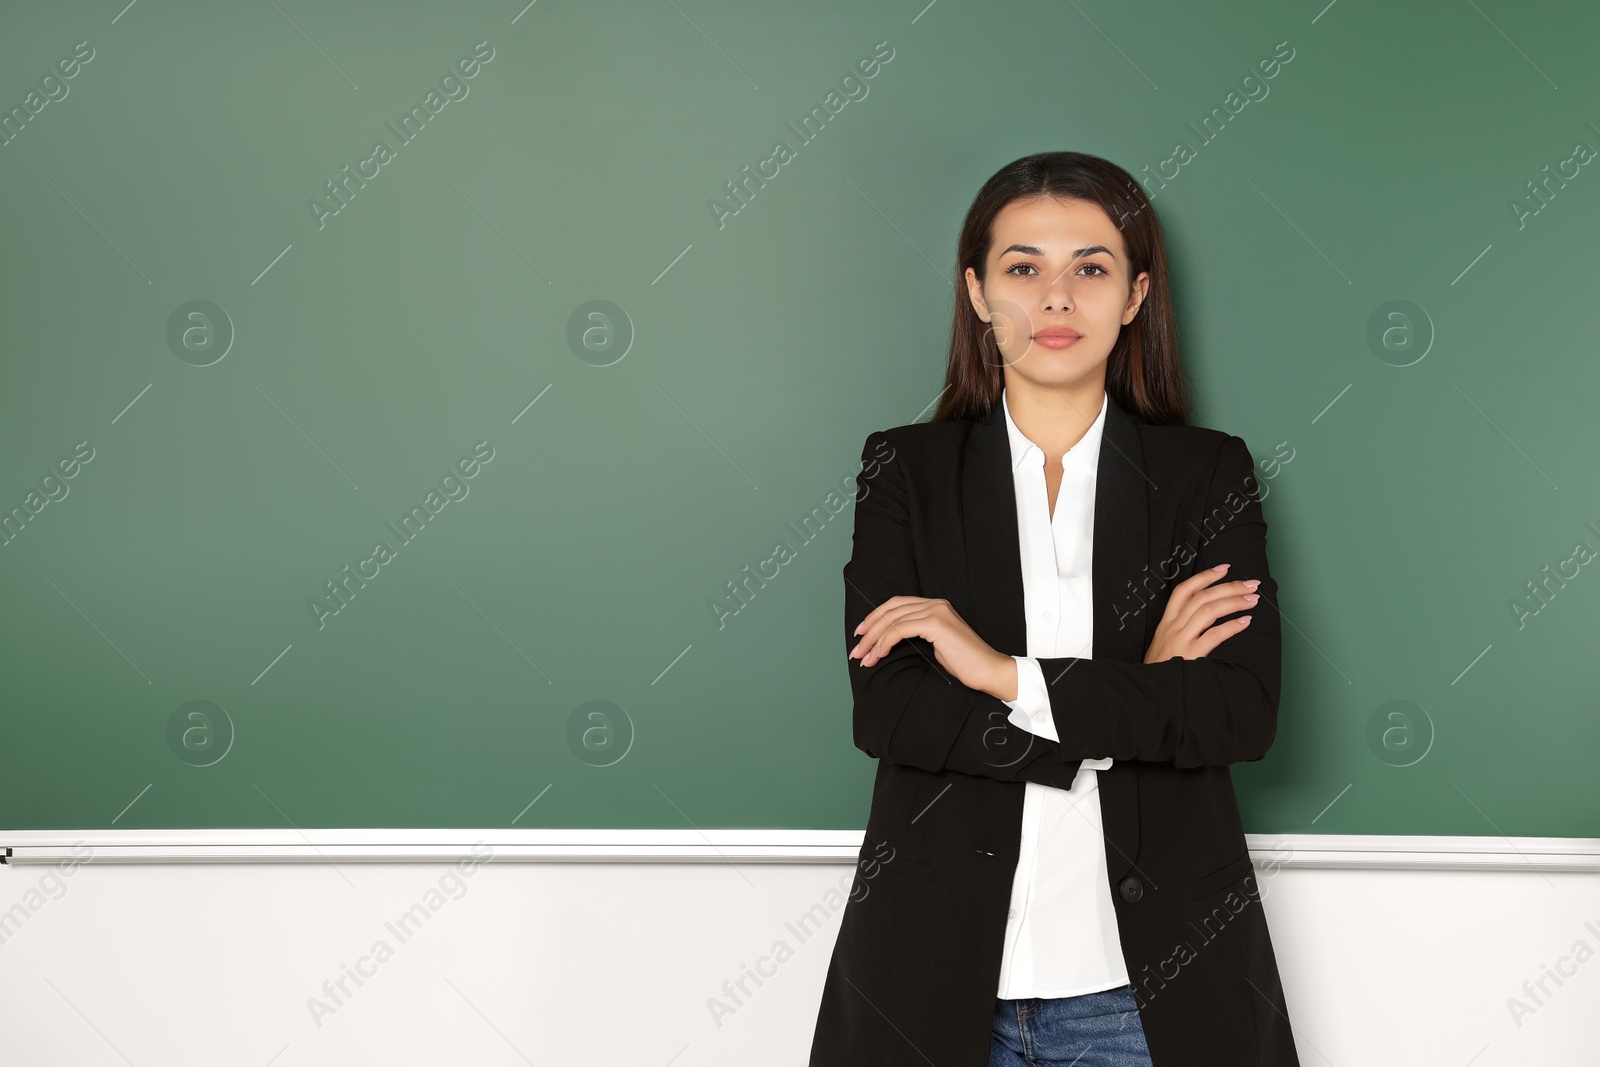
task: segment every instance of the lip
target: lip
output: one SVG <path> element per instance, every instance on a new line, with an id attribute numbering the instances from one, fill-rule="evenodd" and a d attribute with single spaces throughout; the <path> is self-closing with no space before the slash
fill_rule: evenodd
<path id="1" fill-rule="evenodd" d="M 1063 349 L 1075 343 L 1082 335 L 1075 331 L 1065 328 L 1052 328 L 1036 332 L 1032 338 L 1034 342 L 1044 347 L 1052 349 Z"/>

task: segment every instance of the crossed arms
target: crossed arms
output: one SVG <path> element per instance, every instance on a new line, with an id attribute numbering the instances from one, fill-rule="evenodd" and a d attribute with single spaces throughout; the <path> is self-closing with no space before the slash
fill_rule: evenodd
<path id="1" fill-rule="evenodd" d="M 1261 759 L 1275 737 L 1281 678 L 1281 637 L 1276 588 L 1266 558 L 1266 526 L 1254 487 L 1254 462 L 1243 440 L 1229 436 L 1222 445 L 1204 498 L 1207 504 L 1192 573 L 1226 561 L 1232 576 L 1260 578 L 1260 597 L 1251 625 L 1199 659 L 1174 658 L 1152 664 L 1075 657 L 1038 658 L 1058 741 L 1027 731 L 1012 721 L 1010 704 L 959 682 L 936 663 L 931 642 L 913 636 L 901 640 L 870 668 L 847 658 L 853 697 L 853 743 L 872 757 L 936 772 L 947 769 L 1005 781 L 1028 781 L 1069 789 L 1081 761 L 1105 759 L 1168 762 L 1181 769 Z M 905 470 L 880 430 L 865 441 L 852 556 L 844 568 L 846 650 L 858 642 L 854 630 L 879 603 L 895 595 L 923 596 L 916 572 Z"/>

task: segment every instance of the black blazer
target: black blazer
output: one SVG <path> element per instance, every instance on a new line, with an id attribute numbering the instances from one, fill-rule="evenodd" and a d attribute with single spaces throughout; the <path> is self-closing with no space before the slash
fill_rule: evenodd
<path id="1" fill-rule="evenodd" d="M 957 682 L 937 665 L 928 640 L 905 638 L 871 668 L 849 659 L 855 746 L 879 760 L 864 843 L 825 983 L 809 1061 L 813 1067 L 986 1067 L 1027 781 L 1069 789 L 1082 759 L 1111 757 L 1114 765 L 1098 773 L 1107 866 L 1123 952 L 1155 1067 L 1299 1067 L 1287 1010 L 1227 765 L 1262 758 L 1274 740 L 1280 689 L 1280 622 L 1252 456 L 1242 439 L 1201 427 L 1147 425 L 1109 397 L 1098 466 L 1092 553 L 1094 658 L 1041 658 L 1059 744 L 1010 725 L 1005 702 Z M 895 594 L 942 598 L 997 651 L 1026 655 L 1026 627 L 1013 476 L 1004 414 L 998 402 L 986 417 L 897 427 L 868 435 L 858 482 L 853 553 L 844 570 L 846 650 L 859 641 L 853 630 L 873 608 Z M 1174 583 L 1222 561 L 1233 565 L 1222 580 L 1261 579 L 1251 624 L 1203 659 L 1142 663 Z"/>

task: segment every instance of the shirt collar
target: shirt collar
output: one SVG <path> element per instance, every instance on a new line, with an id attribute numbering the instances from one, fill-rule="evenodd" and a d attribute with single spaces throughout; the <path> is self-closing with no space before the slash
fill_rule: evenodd
<path id="1" fill-rule="evenodd" d="M 1068 464 L 1081 457 L 1097 457 L 1107 410 L 1109 404 L 1107 395 L 1103 393 L 1102 402 L 1098 415 L 1084 435 L 1063 457 L 1063 463 Z M 1029 455 L 1031 450 L 1039 452 L 1042 465 L 1043 451 L 1022 433 L 1014 421 L 1009 409 L 1008 391 L 1002 389 L 1002 401 L 1009 440 L 1013 470 L 1017 470 Z"/>

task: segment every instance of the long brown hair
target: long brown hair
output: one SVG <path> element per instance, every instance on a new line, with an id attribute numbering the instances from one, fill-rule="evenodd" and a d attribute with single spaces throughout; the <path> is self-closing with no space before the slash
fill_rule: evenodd
<path id="1" fill-rule="evenodd" d="M 932 422 L 986 415 L 999 401 L 1004 384 L 1001 355 L 990 326 L 978 317 L 966 292 L 965 271 L 970 266 L 982 282 L 995 218 L 1007 204 L 1020 199 L 1044 196 L 1078 199 L 1098 204 L 1121 230 L 1129 259 L 1130 279 L 1147 270 L 1151 276 L 1148 291 L 1134 319 L 1121 330 L 1107 361 L 1106 390 L 1124 410 L 1151 424 L 1188 424 L 1189 402 L 1180 364 L 1168 281 L 1167 260 L 1159 220 L 1143 189 L 1124 169 L 1100 157 L 1076 152 L 1046 152 L 1018 159 L 999 170 L 983 185 L 969 208 L 960 233 L 954 284 L 954 315 L 945 388 Z"/>

